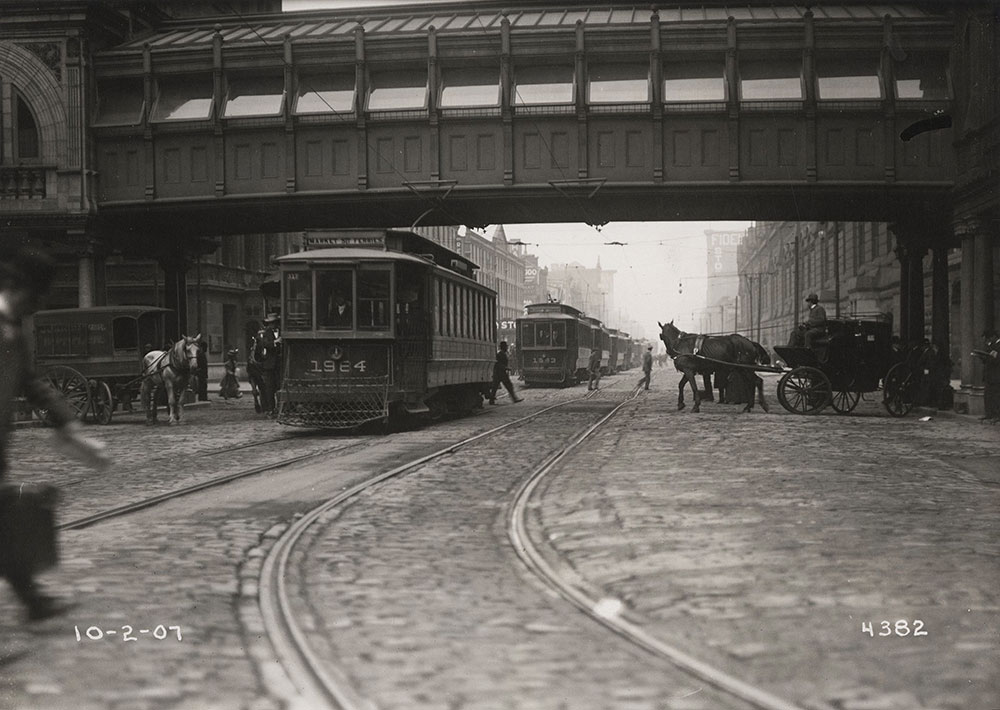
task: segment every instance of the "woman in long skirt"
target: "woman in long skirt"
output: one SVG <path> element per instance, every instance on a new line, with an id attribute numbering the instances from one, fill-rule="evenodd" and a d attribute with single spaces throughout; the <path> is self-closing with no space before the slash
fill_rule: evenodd
<path id="1" fill-rule="evenodd" d="M 225 374 L 220 383 L 220 394 L 224 399 L 237 398 L 243 397 L 240 391 L 239 382 L 236 375 L 237 368 L 236 361 L 238 350 L 234 348 L 228 351 L 224 365 L 225 369 Z"/>

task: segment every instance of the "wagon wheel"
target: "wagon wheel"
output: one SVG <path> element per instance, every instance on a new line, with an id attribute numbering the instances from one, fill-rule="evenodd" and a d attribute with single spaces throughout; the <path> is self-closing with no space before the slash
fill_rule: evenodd
<path id="1" fill-rule="evenodd" d="M 861 394 L 855 391 L 834 391 L 832 395 L 831 405 L 836 412 L 842 414 L 850 413 L 856 406 L 860 400 Z"/>
<path id="2" fill-rule="evenodd" d="M 108 384 L 105 381 L 101 380 L 95 383 L 93 390 L 93 409 L 96 421 L 100 424 L 105 425 L 110 423 L 115 406 L 115 400 Z"/>
<path id="3" fill-rule="evenodd" d="M 913 408 L 916 389 L 916 380 L 905 363 L 898 363 L 889 370 L 884 380 L 883 403 L 890 415 L 896 417 L 903 417 Z"/>
<path id="4" fill-rule="evenodd" d="M 90 389 L 87 379 L 80 373 L 71 367 L 59 365 L 50 368 L 42 375 L 66 401 L 74 411 L 77 417 L 82 420 L 90 409 Z M 36 409 L 35 414 L 44 422 L 51 423 L 48 409 Z"/>
<path id="5" fill-rule="evenodd" d="M 797 367 L 782 377 L 778 384 L 777 393 L 779 401 L 785 409 L 793 413 L 804 414 L 814 414 L 819 412 L 830 403 L 832 394 L 830 382 L 826 375 L 819 369 L 810 367 Z"/>

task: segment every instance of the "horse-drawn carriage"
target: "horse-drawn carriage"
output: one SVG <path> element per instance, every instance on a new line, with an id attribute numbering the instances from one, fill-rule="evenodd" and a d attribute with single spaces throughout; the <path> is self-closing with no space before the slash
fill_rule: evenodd
<path id="1" fill-rule="evenodd" d="M 849 413 L 857 406 L 862 394 L 883 390 L 883 404 L 892 416 L 905 416 L 913 406 L 913 398 L 902 371 L 894 368 L 898 361 L 891 344 L 891 324 L 882 318 L 828 319 L 826 336 L 818 340 L 813 348 L 778 346 L 773 349 L 790 368 L 778 381 L 777 396 L 785 410 L 800 414 L 818 413 L 829 405 L 838 413 Z"/>
<path id="2" fill-rule="evenodd" d="M 849 413 L 856 407 L 863 394 L 883 390 L 883 405 L 892 416 L 905 416 L 914 406 L 918 380 L 909 367 L 900 362 L 891 345 L 891 323 L 877 318 L 828 319 L 826 335 L 814 342 L 813 347 L 777 346 L 773 350 L 784 363 L 783 367 L 772 366 L 760 346 L 737 334 L 722 336 L 691 335 L 679 330 L 670 323 L 661 325 L 661 337 L 678 370 L 684 373 L 680 386 L 678 407 L 683 409 L 683 386 L 690 381 L 695 398 L 694 411 L 698 411 L 700 397 L 694 382 L 696 374 L 714 374 L 717 378 L 734 373 L 752 377 L 764 406 L 762 383 L 756 372 L 782 374 L 777 386 L 777 399 L 787 411 L 799 414 L 815 414 L 830 406 L 838 413 Z M 753 406 L 751 396 L 747 411 Z"/>
<path id="3" fill-rule="evenodd" d="M 165 318 L 169 310 L 152 306 L 130 305 L 38 311 L 33 318 L 35 367 L 66 399 L 81 419 L 90 416 L 100 424 L 108 424 L 118 406 L 130 411 L 143 383 L 143 356 L 152 348 L 158 348 L 166 341 Z M 40 418 L 45 419 L 46 412 L 35 412 Z"/>

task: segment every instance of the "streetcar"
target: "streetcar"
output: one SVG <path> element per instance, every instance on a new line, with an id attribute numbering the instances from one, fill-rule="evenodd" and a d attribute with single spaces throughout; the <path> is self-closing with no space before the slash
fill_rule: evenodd
<path id="1" fill-rule="evenodd" d="M 436 418 L 450 412 L 467 412 L 480 406 L 491 383 L 496 350 L 496 292 L 475 281 L 476 265 L 459 254 L 408 230 L 314 230 L 304 233 L 305 250 L 276 258 L 281 284 L 283 358 L 281 385 L 277 394 L 279 424 L 332 429 L 353 428 L 367 422 L 398 420 L 410 416 Z"/>
<path id="2" fill-rule="evenodd" d="M 99 424 L 109 424 L 115 411 L 120 407 L 129 412 L 140 391 L 143 356 L 152 349 L 161 347 L 166 338 L 166 317 L 173 311 L 155 306 L 125 305 L 45 310 L 36 312 L 32 319 L 34 362 L 36 371 L 62 394 L 80 419 L 91 418 Z M 35 416 L 47 420 L 47 412 L 37 411 Z"/>
<path id="3" fill-rule="evenodd" d="M 593 327 L 579 310 L 567 304 L 550 302 L 526 305 L 524 316 L 516 320 L 523 379 L 526 385 L 573 385 L 585 378 L 593 336 Z"/>

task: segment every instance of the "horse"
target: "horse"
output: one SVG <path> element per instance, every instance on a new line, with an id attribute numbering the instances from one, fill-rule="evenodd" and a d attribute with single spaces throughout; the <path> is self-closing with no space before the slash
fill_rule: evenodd
<path id="1" fill-rule="evenodd" d="M 723 363 L 732 363 L 738 365 L 769 364 L 770 358 L 764 348 L 741 335 L 711 336 L 689 334 L 679 330 L 672 321 L 667 324 L 659 323 L 661 330 L 660 338 L 664 342 L 667 352 L 674 360 L 675 368 L 684 375 L 679 384 L 678 410 L 684 409 L 684 385 L 690 382 L 695 402 L 692 412 L 699 412 L 701 398 L 696 385 L 696 374 L 715 374 L 716 380 L 724 383 L 730 371 L 738 368 L 727 368 Z M 760 405 L 765 412 L 769 411 L 763 392 L 763 380 L 753 372 L 755 388 L 759 394 Z M 749 412 L 753 407 L 753 397 L 742 411 Z"/>
<path id="2" fill-rule="evenodd" d="M 164 386 L 168 399 L 169 423 L 172 425 L 181 423 L 181 397 L 192 375 L 196 371 L 201 335 L 193 336 L 183 336 L 168 350 L 152 350 L 145 355 L 142 362 L 142 382 L 140 396 L 143 408 L 146 414 L 146 425 L 154 425 L 157 420 L 157 411 L 154 395 L 159 386 Z"/>

